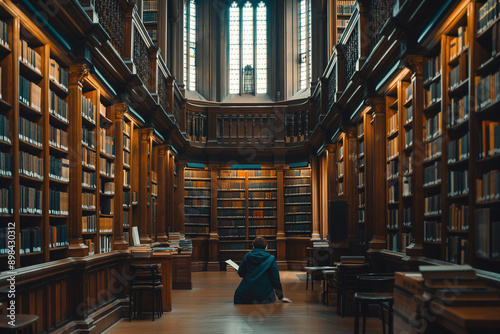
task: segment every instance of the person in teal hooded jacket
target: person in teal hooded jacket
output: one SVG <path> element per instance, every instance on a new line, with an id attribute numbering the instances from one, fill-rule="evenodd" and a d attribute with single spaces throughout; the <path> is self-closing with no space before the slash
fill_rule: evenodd
<path id="1" fill-rule="evenodd" d="M 275 294 L 281 302 L 292 302 L 288 298 L 284 298 L 277 263 L 274 256 L 270 255 L 266 250 L 267 246 L 267 242 L 265 238 L 261 237 L 256 237 L 253 243 L 254 249 L 245 255 L 239 267 L 238 272 L 239 276 L 243 278 L 235 292 L 234 299 L 234 304 L 251 304 L 272 303 L 276 301 Z"/>

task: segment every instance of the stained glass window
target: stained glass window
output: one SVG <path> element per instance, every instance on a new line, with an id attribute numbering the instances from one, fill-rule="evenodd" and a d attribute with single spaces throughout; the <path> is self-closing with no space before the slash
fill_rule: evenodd
<path id="1" fill-rule="evenodd" d="M 236 94 L 242 93 L 249 94 L 262 94 L 267 93 L 267 13 L 267 7 L 264 1 L 247 1 L 240 6 L 235 0 L 231 5 L 229 11 L 229 94 Z"/>
<path id="2" fill-rule="evenodd" d="M 196 4 L 195 0 L 189 0 L 187 4 L 184 9 L 184 33 L 183 39 L 184 61 L 184 78 L 185 88 L 188 90 L 196 90 L 196 33 L 197 29 L 196 24 Z"/>

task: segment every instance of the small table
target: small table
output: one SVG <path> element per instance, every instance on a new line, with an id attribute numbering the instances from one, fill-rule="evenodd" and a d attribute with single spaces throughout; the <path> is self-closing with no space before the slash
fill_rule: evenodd
<path id="1" fill-rule="evenodd" d="M 306 279 L 306 290 L 308 290 L 308 287 L 309 275 L 311 275 L 311 286 L 312 290 L 310 291 L 314 291 L 314 274 L 316 273 L 320 273 L 324 270 L 331 270 L 336 269 L 336 267 L 328 266 L 318 266 L 316 267 L 305 267 L 304 270 L 305 268 L 307 274 Z"/>
<path id="2" fill-rule="evenodd" d="M 6 315 L 2 314 L 0 317 L 0 332 L 5 333 L 21 333 L 25 329 L 29 329 L 28 333 L 36 333 L 36 329 L 32 329 L 34 324 L 36 326 L 37 319 L 38 321 L 39 316 L 35 315 L 25 314 L 15 314 L 15 324 L 16 325 L 12 326 L 8 323 L 12 320 Z"/>

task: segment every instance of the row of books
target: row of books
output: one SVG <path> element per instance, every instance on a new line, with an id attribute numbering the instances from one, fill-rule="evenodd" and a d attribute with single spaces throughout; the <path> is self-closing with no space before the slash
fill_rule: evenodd
<path id="1" fill-rule="evenodd" d="M 432 160 L 433 159 L 441 156 L 442 154 L 442 137 L 437 137 L 436 139 L 430 142 L 425 143 L 424 146 L 424 161 Z"/>
<path id="2" fill-rule="evenodd" d="M 343 176 L 344 174 L 344 161 L 339 161 L 337 164 L 337 173 L 339 178 Z"/>
<path id="3" fill-rule="evenodd" d="M 500 154 L 500 122 L 488 121 L 483 121 L 481 125 L 480 133 L 479 138 L 479 159 L 490 157 Z"/>
<path id="4" fill-rule="evenodd" d="M 197 170 L 185 169 L 185 179 L 209 179 L 211 178 L 211 174 L 209 170 Z"/>
<path id="5" fill-rule="evenodd" d="M 448 229 L 451 231 L 465 231 L 469 230 L 468 218 L 468 214 L 469 210 L 468 205 L 458 204 L 451 204 L 449 208 L 448 215 Z"/>
<path id="6" fill-rule="evenodd" d="M 258 210 L 252 209 L 254 210 L 249 210 L 249 217 L 252 218 L 260 218 L 262 217 L 271 218 L 276 216 L 276 210 L 267 209 L 265 210 Z"/>
<path id="7" fill-rule="evenodd" d="M 92 101 L 92 100 L 86 97 L 87 96 L 82 96 L 82 117 L 86 119 L 92 123 L 96 122 L 95 106 Z"/>
<path id="8" fill-rule="evenodd" d="M 276 195 L 276 191 L 261 191 L 257 192 L 253 191 L 255 192 L 249 192 L 248 195 L 249 200 L 269 200 L 276 199 L 277 193 Z"/>
<path id="9" fill-rule="evenodd" d="M 405 132 L 405 148 L 410 148 L 413 144 L 413 129 L 410 129 Z"/>
<path id="10" fill-rule="evenodd" d="M 480 34 L 489 27 L 492 23 L 496 21 L 500 14 L 500 6 L 498 6 L 497 0 L 487 0 L 479 9 L 477 13 L 477 34 Z"/>
<path id="11" fill-rule="evenodd" d="M 470 106 L 469 95 L 466 95 L 460 98 L 452 98 L 448 107 L 448 128 L 449 128 L 462 123 L 469 119 L 470 111 Z M 441 129 L 441 124 L 439 124 L 439 125 Z"/>
<path id="12" fill-rule="evenodd" d="M 360 171 L 358 174 L 358 188 L 363 187 L 365 183 L 364 178 L 364 171 Z"/>
<path id="13" fill-rule="evenodd" d="M 356 1 L 348 0 L 339 0 L 341 1 L 337 1 L 337 14 L 340 15 L 351 15 L 354 11 L 356 7 Z"/>
<path id="14" fill-rule="evenodd" d="M 91 168 L 95 168 L 96 164 L 96 152 L 86 147 L 82 147 L 82 163 L 87 166 Z"/>
<path id="15" fill-rule="evenodd" d="M 219 189 L 222 190 L 243 190 L 245 189 L 245 185 L 244 182 L 225 181 L 219 181 Z"/>
<path id="16" fill-rule="evenodd" d="M 461 137 L 455 140 L 449 141 L 448 146 L 448 164 L 454 163 L 460 161 L 468 159 L 470 155 L 470 141 L 469 134 L 467 133 Z"/>
<path id="17" fill-rule="evenodd" d="M 396 132 L 398 130 L 399 122 L 399 113 L 396 112 L 396 113 L 388 118 L 387 123 L 387 135 L 389 136 Z"/>
<path id="18" fill-rule="evenodd" d="M 105 105 L 100 102 L 99 103 L 99 111 L 100 115 L 104 117 L 105 118 L 107 118 L 107 110 Z"/>
<path id="19" fill-rule="evenodd" d="M 49 227 L 50 239 L 49 248 L 64 247 L 69 246 L 68 233 L 68 226 L 66 225 L 54 225 L 56 226 L 51 226 Z"/>
<path id="20" fill-rule="evenodd" d="M 440 242 L 441 240 L 442 234 L 441 229 L 442 223 L 438 221 L 424 221 L 424 241 L 433 242 Z"/>
<path id="21" fill-rule="evenodd" d="M 27 228 L 21 229 L 19 234 L 20 246 L 19 251 L 20 255 L 40 252 L 42 251 L 41 245 L 42 247 L 41 237 L 42 239 L 42 234 L 41 229 L 37 227 Z"/>
<path id="22" fill-rule="evenodd" d="M 399 220 L 398 215 L 399 215 L 399 211 L 396 207 L 396 209 L 388 209 L 387 212 L 387 227 L 392 228 L 398 228 L 398 224 Z"/>
<path id="23" fill-rule="evenodd" d="M 12 176 L 11 167 L 11 156 L 9 153 L 1 152 L 0 153 L 0 175 L 7 176 Z"/>
<path id="24" fill-rule="evenodd" d="M 101 193 L 104 194 L 112 195 L 115 194 L 115 183 L 113 182 L 103 182 L 102 185 Z"/>
<path id="25" fill-rule="evenodd" d="M 428 141 L 441 135 L 442 123 L 442 114 L 443 113 L 439 112 L 437 114 L 432 117 L 428 118 L 425 122 L 423 132 L 423 137 L 424 141 Z"/>
<path id="26" fill-rule="evenodd" d="M 113 232 L 113 218 L 109 217 L 100 217 L 99 220 L 99 231 L 102 233 Z"/>
<path id="27" fill-rule="evenodd" d="M 410 155 L 406 155 L 404 159 L 404 174 L 406 175 L 412 173 L 413 169 L 413 162 L 412 154 Z"/>
<path id="28" fill-rule="evenodd" d="M 115 156 L 115 139 L 112 137 L 106 135 L 107 132 L 105 128 L 101 128 L 100 131 L 100 138 L 101 152 L 102 152 L 113 157 Z"/>
<path id="29" fill-rule="evenodd" d="M 43 180 L 43 159 L 26 152 L 20 150 L 19 155 L 19 173 L 26 176 L 38 179 Z"/>
<path id="30" fill-rule="evenodd" d="M 92 193 L 82 192 L 82 208 L 85 209 L 90 210 L 94 210 L 96 207 L 96 198 L 95 194 Z"/>
<path id="31" fill-rule="evenodd" d="M 82 186 L 90 188 L 96 188 L 96 177 L 95 173 L 91 173 L 84 171 L 82 171 Z"/>
<path id="32" fill-rule="evenodd" d="M 123 143 L 124 149 L 130 151 L 131 149 L 131 141 L 130 137 L 129 137 L 124 134 L 123 137 Z"/>
<path id="33" fill-rule="evenodd" d="M 441 99 L 441 84 L 440 80 L 430 84 L 429 86 L 424 89 L 424 108 L 426 108 L 440 101 Z"/>
<path id="34" fill-rule="evenodd" d="M 152 183 L 151 186 L 151 195 L 154 196 L 158 196 L 158 185 L 154 183 Z"/>
<path id="35" fill-rule="evenodd" d="M 123 164 L 130 167 L 131 162 L 131 158 L 130 158 L 131 156 L 129 152 L 124 151 L 123 154 Z"/>
<path id="36" fill-rule="evenodd" d="M 225 228 L 221 228 L 223 229 L 218 229 L 218 234 L 219 238 L 226 238 L 230 237 L 239 238 L 246 238 L 246 233 L 245 228 L 236 228 L 232 229 L 232 228 L 229 229 Z"/>
<path id="37" fill-rule="evenodd" d="M 112 197 L 104 197 L 106 198 L 101 198 L 100 203 L 100 213 L 103 214 L 108 215 L 112 215 L 114 210 L 114 198 Z"/>
<path id="38" fill-rule="evenodd" d="M 336 20 L 337 22 L 337 27 L 340 28 L 346 28 L 349 21 L 349 19 L 338 19 Z"/>
<path id="39" fill-rule="evenodd" d="M 403 210 L 403 226 L 411 226 L 412 224 L 412 207 L 405 207 Z"/>
<path id="40" fill-rule="evenodd" d="M 460 170 L 458 171 L 448 171 L 447 178 L 447 196 L 450 197 L 464 195 L 469 193 L 469 170 Z"/>
<path id="41" fill-rule="evenodd" d="M 67 123 L 68 121 L 68 111 L 67 102 L 63 99 L 58 96 L 54 91 L 50 90 L 49 95 L 49 112 L 57 118 Z"/>
<path id="42" fill-rule="evenodd" d="M 61 86 L 67 89 L 68 85 L 68 71 L 66 68 L 62 67 L 58 64 L 56 60 L 51 58 L 49 61 L 49 78 L 56 82 L 57 83 Z"/>
<path id="43" fill-rule="evenodd" d="M 7 22 L 0 20 L 0 43 L 7 47 L 8 49 L 9 45 L 9 30 Z"/>
<path id="44" fill-rule="evenodd" d="M 185 207 L 185 215 L 188 216 L 209 216 L 210 214 L 210 207 Z"/>
<path id="45" fill-rule="evenodd" d="M 423 186 L 425 187 L 430 186 L 441 183 L 441 161 L 435 161 L 433 164 L 426 167 L 424 169 Z"/>
<path id="46" fill-rule="evenodd" d="M 365 206 L 365 194 L 366 193 L 362 192 L 358 194 L 358 205 L 360 208 Z"/>
<path id="47" fill-rule="evenodd" d="M 475 212 L 476 236 L 476 255 L 483 258 L 491 258 L 496 259 L 500 258 L 500 209 L 496 208 L 486 208 L 482 209 L 476 208 Z"/>
<path id="48" fill-rule="evenodd" d="M 387 190 L 388 198 L 388 202 L 389 204 L 396 203 L 399 201 L 399 183 L 395 183 L 388 185 L 388 192 Z"/>
<path id="49" fill-rule="evenodd" d="M 40 54 L 29 46 L 27 41 L 23 39 L 22 38 L 19 45 L 20 49 L 19 60 L 30 67 L 35 71 L 40 74 L 43 72 L 41 72 L 42 66 L 42 59 Z"/>
<path id="50" fill-rule="evenodd" d="M 396 160 L 392 160 L 387 163 L 387 180 L 391 180 L 397 178 L 399 175 L 399 162 L 396 158 Z"/>
<path id="51" fill-rule="evenodd" d="M 408 196 L 412 195 L 412 176 L 407 176 L 403 177 L 403 196 Z"/>
<path id="52" fill-rule="evenodd" d="M 20 214 L 31 214 L 42 215 L 42 191 L 34 188 L 28 187 L 23 185 L 19 185 L 20 197 Z"/>
<path id="53" fill-rule="evenodd" d="M 402 247 L 401 251 L 404 253 L 405 252 L 407 247 L 411 244 L 412 236 L 412 234 L 410 233 L 402 233 L 401 236 Z"/>
<path id="54" fill-rule="evenodd" d="M 405 102 L 407 102 L 412 99 L 413 95 L 413 83 L 411 82 L 405 89 Z M 407 120 L 408 122 L 408 118 L 407 116 Z"/>
<path id="55" fill-rule="evenodd" d="M 0 188 L 0 214 L 6 214 L 10 215 L 13 214 L 13 192 L 12 187 L 7 187 L 9 188 Z"/>
<path id="56" fill-rule="evenodd" d="M 246 174 L 246 172 L 251 173 L 255 173 L 255 171 L 235 170 L 219 170 L 219 178 L 244 178 Z M 254 175 L 256 174 L 251 174 Z"/>
<path id="57" fill-rule="evenodd" d="M 339 161 L 343 160 L 344 154 L 344 147 L 345 146 L 341 145 L 338 150 L 338 159 Z"/>
<path id="58" fill-rule="evenodd" d="M 308 195 L 301 196 L 285 197 L 285 205 L 289 205 L 306 204 L 310 204 L 311 202 L 311 198 L 310 194 Z"/>
<path id="59" fill-rule="evenodd" d="M 187 179 L 186 179 L 184 184 L 185 188 L 206 188 L 210 189 L 210 181 L 198 181 Z"/>
<path id="60" fill-rule="evenodd" d="M 11 143 L 10 134 L 10 122 L 8 118 L 4 115 L 1 115 L 0 113 L 0 141 L 5 141 L 3 142 Z"/>
<path id="61" fill-rule="evenodd" d="M 126 210 L 124 210 L 123 213 L 123 228 L 129 228 L 130 226 L 130 211 Z"/>
<path id="62" fill-rule="evenodd" d="M 96 232 L 97 230 L 97 218 L 95 215 L 91 215 L 89 216 L 82 216 L 82 232 L 85 233 L 89 233 Z"/>
<path id="63" fill-rule="evenodd" d="M 491 56 L 494 57 L 500 53 L 500 24 L 497 24 L 493 27 L 491 37 L 492 46 L 491 51 L 492 49 Z"/>
<path id="64" fill-rule="evenodd" d="M 26 105 L 40 112 L 41 111 L 42 95 L 42 91 L 41 87 L 25 78 L 23 76 L 19 76 L 19 100 Z"/>
<path id="65" fill-rule="evenodd" d="M 237 219 L 231 220 L 225 219 L 219 221 L 218 224 L 219 227 L 239 227 L 244 228 L 245 226 L 245 219 Z"/>
<path id="66" fill-rule="evenodd" d="M 441 74 L 441 55 L 438 55 L 424 63 L 423 74 L 423 79 L 424 83 L 426 83 L 435 78 Z"/>
<path id="67" fill-rule="evenodd" d="M 484 203 L 492 201 L 496 201 L 500 200 L 500 174 L 499 170 L 493 170 L 483 174 L 477 179 L 476 190 L 477 202 Z"/>
<path id="68" fill-rule="evenodd" d="M 207 226 L 196 225 L 194 226 L 186 224 L 186 236 L 194 236 L 192 237 L 208 235 L 209 233 L 209 227 Z"/>
<path id="69" fill-rule="evenodd" d="M 311 171 L 309 168 L 306 168 L 302 169 L 290 169 L 284 170 L 284 177 L 310 177 L 311 175 Z"/>
<path id="70" fill-rule="evenodd" d="M 123 207 L 125 208 L 129 208 L 131 205 L 131 193 L 129 192 L 124 192 L 123 195 Z"/>
<path id="71" fill-rule="evenodd" d="M 286 223 L 285 221 L 285 233 L 300 233 L 305 234 L 304 236 L 310 235 L 311 231 L 311 224 L 310 222 L 296 223 Z"/>
<path id="72" fill-rule="evenodd" d="M 297 187 L 288 187 L 284 189 L 284 194 L 285 196 L 289 195 L 302 194 L 310 194 L 311 192 L 311 186 L 301 186 Z"/>
<path id="73" fill-rule="evenodd" d="M 115 175 L 115 164 L 112 162 L 111 162 L 104 158 L 99 158 L 100 160 L 100 174 L 103 175 L 113 178 Z"/>
<path id="74" fill-rule="evenodd" d="M 362 223 L 365 222 L 365 209 L 359 209 L 358 212 L 358 222 Z"/>
<path id="75" fill-rule="evenodd" d="M 22 117 L 19 117 L 19 139 L 39 147 L 42 147 L 42 130 L 41 126 Z"/>
<path id="76" fill-rule="evenodd" d="M 85 127 L 82 127 L 82 143 L 86 145 L 91 148 L 95 148 L 95 135 L 93 130 Z"/>
<path id="77" fill-rule="evenodd" d="M 285 214 L 292 213 L 300 213 L 311 214 L 311 205 L 297 205 L 293 206 L 286 206 L 285 209 Z"/>
<path id="78" fill-rule="evenodd" d="M 442 209 L 441 202 L 441 194 L 437 194 L 437 195 L 425 197 L 424 200 L 424 216 L 437 215 L 441 214 Z"/>
<path id="79" fill-rule="evenodd" d="M 450 41 L 449 52 L 450 56 L 450 60 L 454 59 L 455 58 L 467 48 L 469 44 L 467 26 L 462 26 L 458 27 L 458 36 L 456 37 L 452 37 Z"/>
<path id="80" fill-rule="evenodd" d="M 104 253 L 112 251 L 112 236 L 110 235 L 100 235 L 99 242 L 99 247 L 100 253 Z"/>
<path id="81" fill-rule="evenodd" d="M 62 129 L 57 128 L 51 125 L 49 127 L 49 145 L 67 151 L 69 146 L 69 140 L 68 133 Z"/>
<path id="82" fill-rule="evenodd" d="M 242 208 L 245 206 L 245 202 L 243 201 L 238 201 L 222 200 L 218 202 L 218 207 L 221 208 Z M 209 203 L 209 199 L 205 200 Z"/>
<path id="83" fill-rule="evenodd" d="M 276 206 L 276 201 L 264 200 L 259 201 L 257 200 L 250 200 L 248 204 L 248 207 L 251 208 L 268 208 L 270 207 L 275 208 Z"/>
<path id="84" fill-rule="evenodd" d="M 131 187 L 131 174 L 129 170 L 124 169 L 123 172 L 123 185 L 126 187 Z"/>
<path id="85" fill-rule="evenodd" d="M 211 190 L 197 189 L 188 189 L 186 193 L 186 197 L 191 198 L 210 198 L 211 196 Z M 244 193 L 245 192 L 219 192 L 218 194 L 218 198 L 224 199 L 225 198 L 234 198 L 243 199 L 245 198 Z"/>
<path id="86" fill-rule="evenodd" d="M 186 198 L 185 201 L 185 206 L 189 207 L 190 206 L 210 206 L 210 199 L 196 199 Z M 235 201 L 235 204 L 240 205 L 240 208 L 243 202 L 241 201 Z M 228 206 L 232 207 L 233 202 L 229 201 Z M 223 202 L 224 204 L 226 203 L 224 202 Z"/>
<path id="87" fill-rule="evenodd" d="M 49 215 L 59 215 L 64 216 L 69 214 L 69 198 L 67 192 L 63 192 L 56 189 L 49 189 Z"/>
<path id="88" fill-rule="evenodd" d="M 288 179 L 284 179 L 284 186 L 288 186 L 305 185 L 310 185 L 310 178 L 290 178 Z M 276 183 L 273 184 L 276 185 Z"/>
<path id="89" fill-rule="evenodd" d="M 220 217 L 228 217 L 245 216 L 246 214 L 245 209 L 228 209 L 226 210 L 218 210 L 217 214 L 219 218 Z"/>
<path id="90" fill-rule="evenodd" d="M 453 263 L 462 265 L 469 262 L 468 241 L 467 237 L 459 236 L 451 236 L 447 238 L 446 257 L 447 261 Z"/>
<path id="91" fill-rule="evenodd" d="M 477 76 L 475 80 L 476 88 L 476 109 L 480 110 L 494 103 L 500 99 L 500 71 L 495 73 L 484 77 Z"/>
<path id="92" fill-rule="evenodd" d="M 339 182 L 337 183 L 338 189 L 338 196 L 343 196 L 344 192 L 344 186 L 343 182 Z"/>
<path id="93" fill-rule="evenodd" d="M 398 156 L 399 154 L 398 139 L 397 137 L 389 140 L 388 139 L 387 150 L 387 154 L 388 160 L 392 159 Z"/>
<path id="94" fill-rule="evenodd" d="M 413 105 L 408 105 L 410 106 L 406 107 L 406 123 L 404 124 L 410 124 L 413 120 Z"/>
<path id="95" fill-rule="evenodd" d="M 277 183 L 275 182 L 249 182 L 248 185 L 249 190 L 258 190 L 262 189 L 265 190 L 272 189 L 276 189 L 277 187 Z"/>
<path id="96" fill-rule="evenodd" d="M 388 234 L 387 239 L 387 249 L 392 251 L 397 252 L 398 250 L 398 234 Z"/>
<path id="97" fill-rule="evenodd" d="M 131 135 L 131 128 L 132 130 L 131 123 L 129 122 L 124 121 L 126 120 L 121 121 L 123 122 L 123 133 L 128 137 L 132 136 Z"/>

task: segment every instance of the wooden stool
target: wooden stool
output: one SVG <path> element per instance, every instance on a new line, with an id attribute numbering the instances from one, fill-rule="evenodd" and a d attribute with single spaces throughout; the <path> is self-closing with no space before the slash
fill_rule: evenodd
<path id="1" fill-rule="evenodd" d="M 12 326 L 8 323 L 12 320 L 6 315 L 0 315 L 0 333 L 23 333 L 32 334 L 36 333 L 36 323 L 39 317 L 37 315 L 21 314 L 15 314 L 15 324 L 16 325 Z"/>
<path id="2" fill-rule="evenodd" d="M 366 323 L 366 316 L 367 310 L 369 305 L 376 304 L 380 307 L 382 314 L 382 319 L 383 333 L 385 334 L 385 318 L 384 313 L 385 303 L 388 303 L 388 316 L 389 334 L 392 334 L 393 330 L 392 317 L 392 307 L 394 299 L 393 293 L 384 293 L 356 292 L 354 296 L 355 304 L 355 324 L 354 333 L 357 334 L 359 333 L 359 307 L 361 304 L 361 312 L 363 316 L 363 334 L 365 333 Z"/>
<path id="3" fill-rule="evenodd" d="M 314 291 L 314 274 L 320 273 L 324 270 L 331 270 L 335 269 L 335 267 L 329 266 L 320 266 L 316 267 L 305 267 L 304 270 L 305 268 L 307 274 L 306 279 L 306 290 L 308 290 L 308 287 L 309 275 L 311 275 L 311 291 Z"/>

